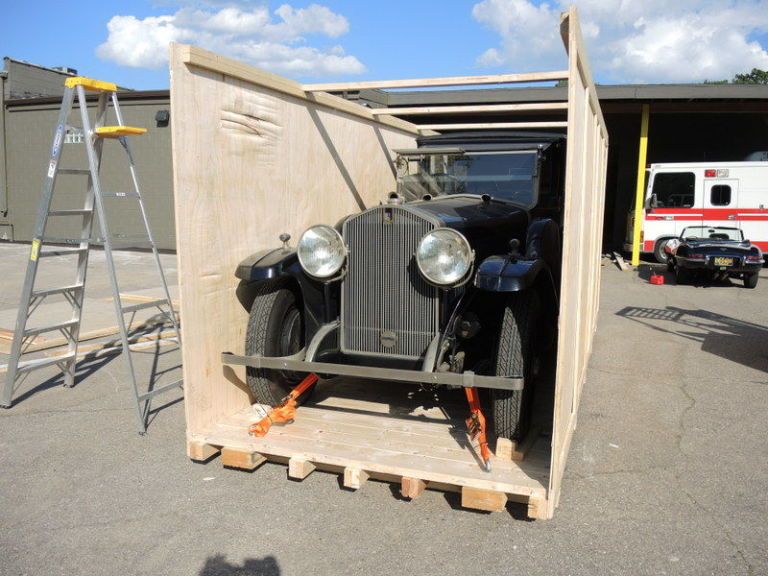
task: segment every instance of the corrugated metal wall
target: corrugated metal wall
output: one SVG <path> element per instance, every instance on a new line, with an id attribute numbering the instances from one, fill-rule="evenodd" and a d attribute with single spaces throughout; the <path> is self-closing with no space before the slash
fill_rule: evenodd
<path id="1" fill-rule="evenodd" d="M 46 172 L 59 103 L 13 102 L 5 107 L 6 134 L 8 211 L 5 221 L 13 226 L 13 241 L 30 241 Z M 160 249 L 175 249 L 170 126 L 157 126 L 154 115 L 160 110 L 170 110 L 168 97 L 139 99 L 134 95 L 120 99 L 125 124 L 148 128 L 148 134 L 131 139 L 131 143 L 152 232 Z M 131 182 L 124 151 L 117 140 L 106 140 L 104 146 L 101 175 L 103 191 L 131 191 Z M 106 199 L 112 236 L 134 235 L 141 230 L 136 201 L 129 199 Z M 77 208 L 82 206 L 88 177 L 73 175 L 58 175 L 53 208 Z M 60 168 L 87 168 L 84 143 L 73 143 L 64 145 Z M 72 237 L 79 235 L 79 218 L 51 218 L 47 236 Z M 71 126 L 80 126 L 79 110 L 70 116 Z M 116 124 L 111 114 L 107 124 Z M 90 107 L 92 122 L 94 106 Z"/>

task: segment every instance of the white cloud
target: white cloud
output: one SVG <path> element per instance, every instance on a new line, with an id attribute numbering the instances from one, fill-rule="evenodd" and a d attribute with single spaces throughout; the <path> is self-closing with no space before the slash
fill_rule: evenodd
<path id="1" fill-rule="evenodd" d="M 339 44 L 326 48 L 307 46 L 305 36 L 313 35 L 328 38 L 337 38 L 349 32 L 349 24 L 346 18 L 324 6 L 313 4 L 305 8 L 298 8 L 285 4 L 276 9 L 273 17 L 265 5 L 251 6 L 205 2 L 201 8 L 199 3 L 181 8 L 172 14 L 139 19 L 133 16 L 116 15 L 107 23 L 108 39 L 96 49 L 98 57 L 125 66 L 143 68 L 161 68 L 168 63 L 168 43 L 176 41 L 196 44 L 219 53 L 248 61 L 263 68 L 283 73 L 306 76 L 357 74 L 365 71 L 365 67 L 356 57 L 346 54 Z"/>
<path id="2" fill-rule="evenodd" d="M 580 12 L 583 33 L 594 72 L 605 80 L 617 82 L 687 82 L 725 79 L 755 67 L 768 69 L 768 50 L 752 37 L 756 34 L 768 32 L 768 0 L 648 0 L 641 2 L 634 0 L 575 0 Z M 477 61 L 480 66 L 500 66 L 516 71 L 561 69 L 566 63 L 558 29 L 559 13 L 568 8 L 569 0 L 556 0 L 552 3 L 537 4 L 530 0 L 483 0 L 473 7 L 472 14 L 475 19 L 501 36 L 500 45 L 489 49 L 478 56 Z"/>

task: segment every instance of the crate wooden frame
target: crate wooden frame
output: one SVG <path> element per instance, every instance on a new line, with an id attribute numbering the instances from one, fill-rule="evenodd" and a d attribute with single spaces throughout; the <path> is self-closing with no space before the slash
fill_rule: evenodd
<path id="1" fill-rule="evenodd" d="M 561 17 L 561 33 L 568 56 L 568 69 L 556 72 L 313 85 L 300 84 L 192 46 L 174 44 L 171 48 L 171 92 L 175 210 L 179 260 L 188 456 L 202 462 L 220 453 L 225 466 L 254 470 L 267 459 L 287 463 L 290 478 L 305 479 L 315 468 L 343 474 L 345 486 L 357 490 L 370 478 L 400 483 L 403 497 L 416 498 L 427 488 L 461 491 L 463 506 L 485 510 L 503 510 L 508 500 L 525 502 L 532 518 L 551 518 L 557 503 L 596 325 L 599 295 L 601 239 L 608 137 L 585 53 L 575 7 Z M 296 238 L 311 223 L 333 224 L 341 216 L 375 204 L 396 186 L 392 149 L 414 147 L 416 136 L 438 130 L 500 128 L 567 128 L 563 263 L 559 327 L 559 340 L 569 344 L 558 348 L 552 434 L 540 437 L 524 462 L 497 457 L 491 477 L 478 469 L 474 449 L 465 443 L 460 450 L 436 441 L 435 451 L 417 442 L 421 435 L 449 439 L 458 424 L 450 419 L 415 423 L 394 417 L 383 420 L 348 399 L 300 408 L 296 424 L 273 430 L 262 440 L 248 436 L 247 427 L 258 415 L 247 390 L 242 369 L 221 365 L 221 351 L 243 352 L 247 315 L 236 299 L 237 280 L 233 274 L 238 261 L 257 250 L 277 245 L 277 235 L 286 230 Z M 400 109 L 402 115 L 441 114 L 445 122 L 422 125 L 397 117 L 398 108 L 371 110 L 327 92 L 371 88 L 426 87 L 543 82 L 568 81 L 568 101 L 496 106 L 454 106 L 435 112 L 435 107 Z M 504 111 L 504 121 L 451 124 L 451 115 Z M 509 121 L 516 115 L 542 112 L 564 115 L 562 121 L 537 123 Z M 344 427 L 355 426 L 367 433 L 354 434 Z M 544 473 L 529 471 L 543 461 Z"/>

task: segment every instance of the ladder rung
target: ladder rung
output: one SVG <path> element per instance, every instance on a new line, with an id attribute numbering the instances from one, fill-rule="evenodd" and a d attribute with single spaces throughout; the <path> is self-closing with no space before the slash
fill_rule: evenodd
<path id="1" fill-rule="evenodd" d="M 156 389 L 140 395 L 139 397 L 139 401 L 143 401 L 153 397 L 154 396 L 165 392 L 178 387 L 182 387 L 183 383 L 183 380 L 179 380 Z"/>
<path id="2" fill-rule="evenodd" d="M 101 192 L 101 196 L 104 197 L 127 198 L 138 198 L 139 194 L 133 190 L 129 192 Z"/>
<path id="3" fill-rule="evenodd" d="M 121 308 L 123 314 L 129 313 L 148 308 L 157 307 L 164 305 L 168 306 L 168 300 L 165 298 L 144 302 L 126 306 Z"/>
<path id="4" fill-rule="evenodd" d="M 26 372 L 63 362 L 74 360 L 75 352 L 70 352 L 59 356 L 36 359 L 19 362 L 17 368 L 17 372 Z"/>
<path id="5" fill-rule="evenodd" d="M 87 247 L 83 248 L 79 247 L 74 247 L 72 248 L 59 248 L 45 251 L 41 251 L 38 255 L 39 258 L 73 254 L 80 253 L 87 251 L 88 249 Z"/>
<path id="6" fill-rule="evenodd" d="M 95 134 L 100 137 L 105 138 L 116 138 L 122 136 L 142 135 L 147 132 L 146 128 L 127 126 L 104 126 L 95 128 Z"/>
<path id="7" fill-rule="evenodd" d="M 46 243 L 61 244 L 68 244 L 72 245 L 77 244 L 89 244 L 94 240 L 88 239 L 70 238 L 56 237 L 52 237 L 46 236 L 42 238 L 42 241 Z"/>
<path id="8" fill-rule="evenodd" d="M 70 327 L 78 324 L 80 320 L 74 319 L 76 320 L 70 320 L 47 326 L 35 328 L 27 329 L 23 332 L 24 336 L 29 336 L 38 335 L 44 333 L 58 330 Z"/>
<path id="9" fill-rule="evenodd" d="M 89 175 L 91 170 L 85 169 L 65 169 L 61 168 L 63 169 L 58 169 L 57 174 L 76 175 Z"/>
<path id="10" fill-rule="evenodd" d="M 44 297 L 52 295 L 75 291 L 84 287 L 81 283 L 73 285 L 55 288 L 36 291 L 32 292 L 32 297 Z"/>
<path id="11" fill-rule="evenodd" d="M 122 249 L 140 248 L 141 249 L 153 248 L 154 244 L 148 240 L 126 240 L 122 241 L 118 240 L 112 240 L 109 242 L 110 248 L 119 250 Z"/>
<path id="12" fill-rule="evenodd" d="M 52 210 L 48 212 L 48 216 L 60 216 L 81 215 L 85 215 L 89 214 L 93 212 L 93 210 L 81 209 L 64 209 L 62 210 Z"/>
<path id="13" fill-rule="evenodd" d="M 113 83 L 98 80 L 85 77 L 72 77 L 65 80 L 65 86 L 70 88 L 78 86 L 82 86 L 87 90 L 92 91 L 113 92 L 117 92 L 117 85 Z"/>

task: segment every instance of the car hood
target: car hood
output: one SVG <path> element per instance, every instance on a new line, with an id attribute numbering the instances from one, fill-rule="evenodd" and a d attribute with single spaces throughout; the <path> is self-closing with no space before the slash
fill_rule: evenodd
<path id="1" fill-rule="evenodd" d="M 528 213 L 525 209 L 508 202 L 492 199 L 488 200 L 478 195 L 446 195 L 427 200 L 412 202 L 405 205 L 409 210 L 422 214 L 426 217 L 439 221 L 440 225 L 461 231 L 479 228 L 518 227 L 526 228 L 529 218 Z"/>

